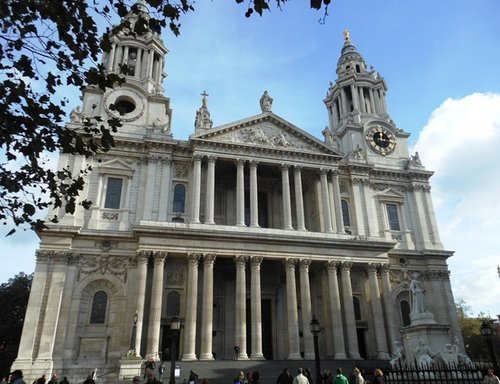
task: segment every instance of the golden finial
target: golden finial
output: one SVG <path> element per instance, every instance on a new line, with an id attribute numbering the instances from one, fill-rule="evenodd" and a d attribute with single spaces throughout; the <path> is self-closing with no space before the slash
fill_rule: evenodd
<path id="1" fill-rule="evenodd" d="M 346 43 L 349 42 L 350 42 L 350 33 L 348 29 L 345 29 L 343 33 L 344 35 L 344 39 Z"/>

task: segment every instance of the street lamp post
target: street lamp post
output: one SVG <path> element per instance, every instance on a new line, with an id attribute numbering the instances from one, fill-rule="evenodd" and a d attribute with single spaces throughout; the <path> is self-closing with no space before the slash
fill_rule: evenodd
<path id="1" fill-rule="evenodd" d="M 496 331 L 490 319 L 485 319 L 482 323 L 480 329 L 482 336 L 484 337 L 489 351 L 490 359 L 495 369 L 498 369 L 499 367 L 498 363 L 493 344 L 493 340 L 496 335 Z"/>
<path id="2" fill-rule="evenodd" d="M 310 330 L 313 335 L 314 349 L 315 362 L 316 380 L 316 384 L 321 384 L 321 372 L 319 355 L 318 336 L 318 335 L 320 331 L 320 324 L 318 320 L 316 318 L 314 314 L 313 317 L 310 323 Z"/>
<path id="3" fill-rule="evenodd" d="M 179 317 L 175 316 L 171 320 L 170 328 L 172 336 L 171 341 L 171 358 L 170 373 L 170 377 L 169 384 L 175 384 L 175 360 L 177 352 L 177 338 L 180 328 L 181 323 Z"/>
<path id="4" fill-rule="evenodd" d="M 133 324 L 131 336 L 130 345 L 130 354 L 133 354 L 133 356 L 137 356 L 136 345 L 137 325 L 138 319 L 138 315 L 136 311 L 133 318 Z"/>

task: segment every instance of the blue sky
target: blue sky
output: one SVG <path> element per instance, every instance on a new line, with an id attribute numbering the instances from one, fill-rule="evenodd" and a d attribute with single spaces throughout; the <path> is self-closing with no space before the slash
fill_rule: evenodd
<path id="1" fill-rule="evenodd" d="M 197 1 L 195 12 L 182 17 L 181 36 L 176 37 L 168 31 L 162 36 L 169 51 L 165 65 L 166 78 L 164 85 L 173 110 L 172 129 L 175 138 L 186 139 L 193 131 L 195 112 L 201 105 L 201 92 L 209 92 L 208 105 L 215 126 L 260 113 L 259 99 L 265 89 L 274 98 L 273 112 L 315 136 L 322 138 L 321 131 L 327 123 L 327 114 L 323 101 L 330 81 L 334 82 L 336 65 L 343 42 L 342 30 L 349 28 L 353 42 L 368 64 L 373 66 L 385 79 L 389 88 L 387 99 L 389 112 L 398 127 L 411 133 L 410 144 L 418 151 L 425 167 L 436 172 L 431 180 L 434 204 L 444 247 L 457 253 L 449 261 L 455 299 L 464 298 L 476 312 L 482 311 L 494 316 L 500 313 L 500 279 L 496 272 L 500 259 L 500 172 L 497 168 L 500 137 L 500 2 L 496 0 L 442 0 L 435 2 L 384 0 L 333 0 L 325 24 L 317 23 L 323 13 L 310 10 L 307 1 L 290 1 L 280 10 L 273 6 L 262 18 L 255 14 L 249 19 L 244 18 L 245 6 L 229 0 Z M 8 238 L 0 238 L 4 256 L 0 276 L 1 283 L 20 271 L 33 272 L 37 237 L 29 232 L 20 232 Z M 76 89 L 61 89 L 61 94 L 71 99 L 70 109 L 79 103 Z"/>

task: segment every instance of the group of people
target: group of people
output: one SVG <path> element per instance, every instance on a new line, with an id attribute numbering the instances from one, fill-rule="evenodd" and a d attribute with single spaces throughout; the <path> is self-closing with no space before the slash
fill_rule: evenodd
<path id="1" fill-rule="evenodd" d="M 297 371 L 297 375 L 293 378 L 289 371 L 286 367 L 277 379 L 276 384 L 312 384 L 314 383 L 311 372 L 308 368 L 304 369 L 300 368 Z M 350 382 L 348 378 L 344 374 L 342 368 L 337 368 L 335 376 L 330 370 L 325 371 L 322 376 L 322 382 L 325 384 L 349 384 Z M 361 371 L 357 368 L 354 368 L 352 376 L 353 378 L 353 383 L 358 384 L 365 384 L 365 380 L 362 375 Z M 375 381 L 376 384 L 384 383 L 383 378 L 383 372 L 377 368 L 374 373 Z"/>

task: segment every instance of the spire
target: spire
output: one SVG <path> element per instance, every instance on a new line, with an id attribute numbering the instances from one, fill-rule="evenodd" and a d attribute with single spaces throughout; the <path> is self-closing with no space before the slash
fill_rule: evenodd
<path id="1" fill-rule="evenodd" d="M 351 43 L 350 33 L 348 29 L 343 31 L 344 39 L 344 43 L 343 47 L 341 51 L 341 56 L 338 61 L 337 66 L 337 73 L 339 77 L 348 75 L 355 72 L 359 73 L 365 70 L 366 66 L 365 62 L 362 56 L 357 51 L 356 47 Z"/>
<path id="2" fill-rule="evenodd" d="M 202 100 L 202 105 L 200 109 L 196 112 L 195 125 L 194 123 L 195 129 L 195 133 L 208 129 L 212 128 L 213 123 L 210 117 L 210 113 L 207 107 L 207 101 L 206 97 L 210 95 L 205 91 L 201 92 Z"/>

